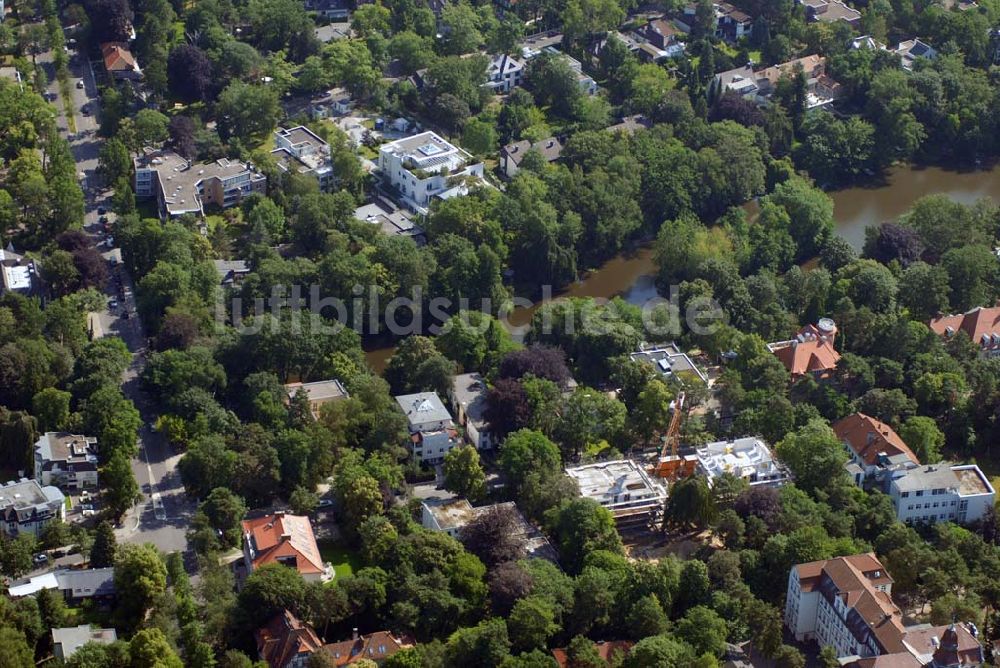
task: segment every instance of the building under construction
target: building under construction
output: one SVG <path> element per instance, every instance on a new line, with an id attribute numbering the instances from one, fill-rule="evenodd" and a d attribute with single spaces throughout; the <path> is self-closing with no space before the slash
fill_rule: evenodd
<path id="1" fill-rule="evenodd" d="M 631 529 L 645 529 L 659 524 L 668 490 L 664 481 L 648 474 L 644 466 L 630 459 L 623 459 L 587 465 L 566 469 L 566 473 L 577 482 L 582 496 L 593 499 L 611 512 L 620 531 Z"/>

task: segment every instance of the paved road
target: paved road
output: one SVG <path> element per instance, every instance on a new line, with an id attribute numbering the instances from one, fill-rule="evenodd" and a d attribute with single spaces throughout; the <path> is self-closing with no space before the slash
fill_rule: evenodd
<path id="1" fill-rule="evenodd" d="M 103 334 L 121 336 L 132 353 L 131 363 L 124 375 L 122 388 L 125 395 L 135 403 L 143 418 L 143 426 L 139 434 L 139 455 L 133 462 L 133 471 L 142 491 L 142 500 L 125 517 L 116 533 L 120 542 L 151 542 L 164 552 L 187 551 L 186 531 L 195 506 L 185 496 L 177 467 L 180 457 L 163 437 L 150 429 L 156 417 L 153 401 L 140 388 L 138 378 L 144 365 L 146 335 L 135 313 L 134 286 L 123 266 L 117 265 L 106 292 L 109 297 L 116 296 L 120 302 L 114 312 L 104 309 L 98 316 Z M 76 122 L 77 133 L 69 140 L 84 185 L 87 203 L 85 230 L 106 259 L 111 259 L 112 250 L 101 244 L 103 235 L 99 221 L 98 207 L 110 208 L 109 193 L 99 189 L 97 170 L 101 139 L 96 135 L 99 98 L 93 68 L 84 58 L 76 56 L 70 62 L 72 99 L 71 106 Z M 61 131 L 68 133 L 63 103 L 51 65 L 51 52 L 39 57 L 39 62 L 47 65 L 52 82 L 48 91 L 56 96 L 53 103 L 59 111 L 57 123 Z M 84 82 L 84 88 L 76 88 L 78 79 Z M 122 317 L 126 310 L 131 314 L 127 320 Z M 81 112 L 85 104 L 91 114 Z M 123 296 L 126 288 L 132 293 L 127 297 Z"/>

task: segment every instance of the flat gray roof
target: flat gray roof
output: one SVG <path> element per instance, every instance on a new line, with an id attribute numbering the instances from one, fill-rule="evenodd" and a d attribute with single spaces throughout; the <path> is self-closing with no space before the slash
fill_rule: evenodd
<path id="1" fill-rule="evenodd" d="M 107 629 L 92 627 L 86 624 L 74 627 L 56 628 L 51 629 L 53 645 L 61 645 L 62 658 L 66 659 L 73 655 L 80 647 L 89 642 L 95 642 L 101 644 L 111 644 L 117 640 L 117 634 L 114 628 Z"/>
<path id="2" fill-rule="evenodd" d="M 0 508 L 7 509 L 12 507 L 20 511 L 53 502 L 63 502 L 64 496 L 57 488 L 50 486 L 43 487 L 36 481 L 23 478 L 18 481 L 12 481 L 0 486 Z"/>
<path id="3" fill-rule="evenodd" d="M 477 426 L 485 423 L 484 416 L 486 405 L 487 386 L 481 374 L 477 373 L 457 374 L 453 380 L 453 393 L 456 403 L 463 406 L 465 413 L 469 420 Z"/>
<path id="4" fill-rule="evenodd" d="M 97 457 L 94 448 L 97 442 L 95 438 L 72 434 L 64 432 L 47 432 L 41 436 L 35 445 L 36 452 L 40 455 L 43 461 L 91 461 L 96 462 Z"/>
<path id="5" fill-rule="evenodd" d="M 324 401 L 345 398 L 349 396 L 342 383 L 336 379 L 325 380 L 306 383 L 293 383 L 285 385 L 286 390 L 292 395 L 300 389 L 305 391 L 310 401 Z"/>
<path id="6" fill-rule="evenodd" d="M 941 463 L 933 465 L 921 466 L 907 470 L 904 475 L 894 481 L 895 486 L 902 492 L 908 492 L 924 490 L 943 489 L 953 490 L 963 496 L 992 493 L 992 489 L 985 477 L 976 465 L 955 466 L 948 463 Z"/>

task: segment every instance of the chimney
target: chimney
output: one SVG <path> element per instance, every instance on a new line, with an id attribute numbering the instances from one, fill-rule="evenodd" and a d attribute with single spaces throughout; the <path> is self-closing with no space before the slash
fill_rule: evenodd
<path id="1" fill-rule="evenodd" d="M 356 642 L 359 638 L 358 627 L 353 627 L 352 630 L 352 640 Z"/>

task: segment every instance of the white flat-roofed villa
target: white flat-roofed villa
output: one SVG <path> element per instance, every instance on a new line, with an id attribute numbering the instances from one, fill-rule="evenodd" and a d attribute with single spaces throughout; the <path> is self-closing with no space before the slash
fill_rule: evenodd
<path id="1" fill-rule="evenodd" d="M 380 147 L 378 167 L 386 183 L 398 191 L 404 204 L 418 213 L 425 214 L 432 199 L 436 197 L 444 199 L 454 196 L 466 194 L 469 190 L 464 177 L 482 180 L 484 172 L 484 163 L 473 161 L 471 154 L 445 140 L 433 132 L 429 131 L 384 144 Z"/>

